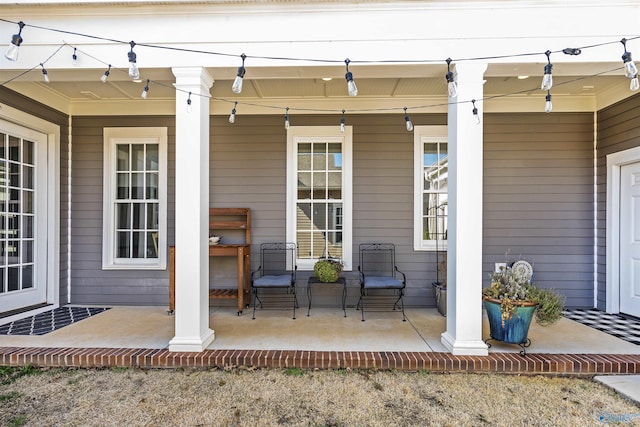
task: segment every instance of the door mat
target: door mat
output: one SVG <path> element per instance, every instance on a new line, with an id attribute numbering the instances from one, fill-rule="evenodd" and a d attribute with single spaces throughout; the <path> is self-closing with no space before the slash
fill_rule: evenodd
<path id="1" fill-rule="evenodd" d="M 575 321 L 637 345 L 640 345 L 640 319 L 624 316 L 617 314 L 610 314 L 597 309 L 568 309 L 563 311 L 563 316 Z"/>
<path id="2" fill-rule="evenodd" d="M 109 309 L 101 307 L 67 307 L 65 306 L 22 319 L 11 322 L 0 326 L 0 335 L 43 335 L 100 313 Z"/>

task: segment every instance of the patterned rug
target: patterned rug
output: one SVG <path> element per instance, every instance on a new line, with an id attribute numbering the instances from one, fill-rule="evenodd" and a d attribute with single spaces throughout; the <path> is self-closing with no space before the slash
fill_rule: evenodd
<path id="1" fill-rule="evenodd" d="M 595 309 L 568 309 L 563 311 L 563 316 L 575 321 L 637 345 L 640 344 L 640 319 L 629 316 L 615 314 L 611 314 Z"/>
<path id="2" fill-rule="evenodd" d="M 0 335 L 43 335 L 108 310 L 108 308 L 82 307 L 67 307 L 65 306 L 29 317 L 11 322 L 0 326 Z"/>

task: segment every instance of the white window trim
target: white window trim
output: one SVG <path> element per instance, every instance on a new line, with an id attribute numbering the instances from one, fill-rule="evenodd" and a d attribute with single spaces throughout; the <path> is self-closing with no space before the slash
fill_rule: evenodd
<path id="1" fill-rule="evenodd" d="M 353 174 L 352 167 L 352 126 L 345 126 L 345 132 L 340 132 L 339 126 L 291 126 L 287 133 L 287 193 L 286 226 L 286 237 L 288 242 L 296 242 L 296 211 L 297 189 L 297 143 L 299 139 L 312 140 L 322 140 L 339 138 L 343 145 L 342 171 L 343 229 L 343 255 L 344 271 L 352 271 L 352 237 L 353 233 L 352 222 L 352 178 Z M 298 269 L 304 271 L 311 271 L 316 261 L 297 259 Z"/>
<path id="2" fill-rule="evenodd" d="M 436 240 L 426 241 L 422 239 L 422 232 L 423 226 L 422 222 L 423 212 L 423 187 L 424 163 L 423 146 L 424 142 L 447 142 L 448 131 L 446 126 L 415 126 L 414 129 L 414 251 L 433 251 L 437 250 L 441 251 L 447 249 L 447 241 L 442 242 L 436 247 Z"/>
<path id="3" fill-rule="evenodd" d="M 103 217 L 103 246 L 102 269 L 107 270 L 165 270 L 167 263 L 167 132 L 167 127 L 142 127 L 136 128 L 130 127 L 128 128 L 104 128 L 104 135 L 103 204 L 104 208 Z M 138 139 L 142 143 L 148 143 L 152 140 L 159 145 L 159 218 L 158 259 L 119 259 L 115 257 L 115 206 L 114 202 L 117 187 L 115 174 L 116 154 L 115 145 L 122 142 L 133 143 Z"/>

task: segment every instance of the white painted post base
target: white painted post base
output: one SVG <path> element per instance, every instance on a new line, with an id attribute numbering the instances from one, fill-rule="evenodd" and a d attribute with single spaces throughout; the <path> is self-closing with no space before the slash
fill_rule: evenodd
<path id="1" fill-rule="evenodd" d="M 184 337 L 186 336 L 174 337 L 169 343 L 169 351 L 176 352 L 201 352 L 213 342 L 215 338 L 215 334 L 213 330 L 209 329 L 200 337 Z"/>
<path id="2" fill-rule="evenodd" d="M 447 332 L 441 333 L 441 342 L 449 352 L 455 355 L 484 356 L 488 356 L 488 348 L 484 341 L 472 340 L 467 341 L 457 340 Z"/>

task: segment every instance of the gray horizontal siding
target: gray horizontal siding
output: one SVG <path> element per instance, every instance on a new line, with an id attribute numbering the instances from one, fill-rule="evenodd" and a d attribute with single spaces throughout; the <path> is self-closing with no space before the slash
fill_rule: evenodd
<path id="1" fill-rule="evenodd" d="M 495 262 L 510 262 L 524 258 L 533 264 L 535 283 L 541 286 L 558 289 L 567 297 L 567 305 L 577 307 L 593 307 L 593 202 L 593 114 L 522 114 L 485 114 L 484 129 L 483 262 L 486 284 Z"/>
<path id="2" fill-rule="evenodd" d="M 597 231 L 598 235 L 597 244 L 597 267 L 598 271 L 597 280 L 597 307 L 604 310 L 606 303 L 606 192 L 607 182 L 606 155 L 640 146 L 640 95 L 635 95 L 620 102 L 599 111 L 597 123 L 598 127 L 597 156 L 597 173 L 596 177 L 597 193 Z"/>

